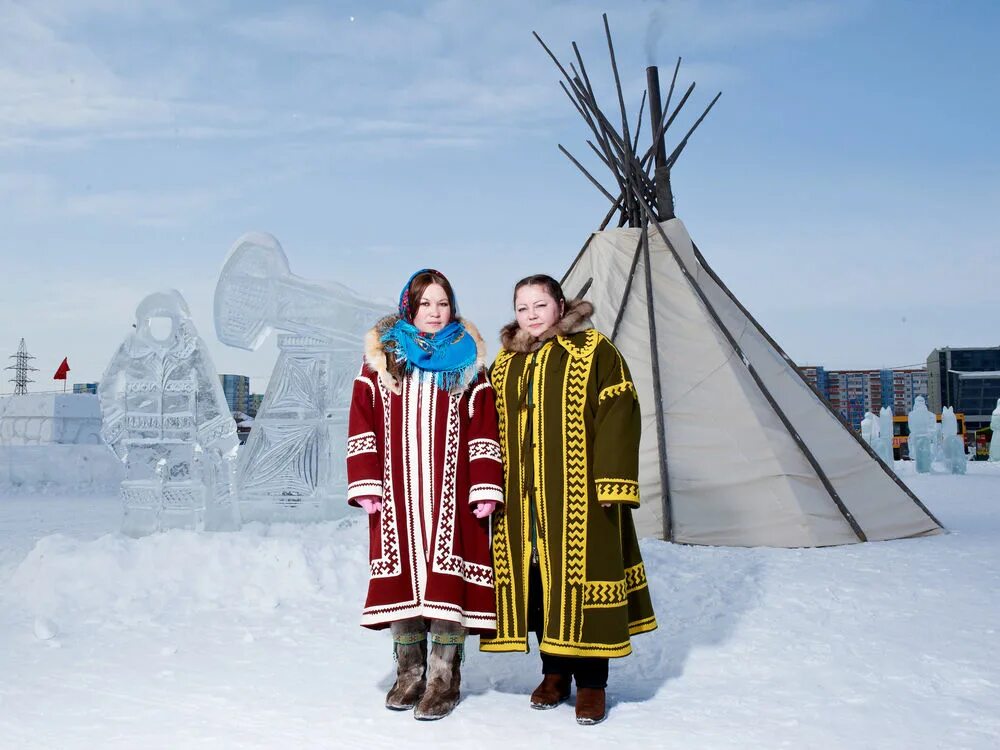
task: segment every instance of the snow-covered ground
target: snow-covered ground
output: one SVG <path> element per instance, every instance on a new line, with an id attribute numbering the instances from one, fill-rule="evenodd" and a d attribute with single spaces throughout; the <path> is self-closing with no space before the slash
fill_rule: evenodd
<path id="1" fill-rule="evenodd" d="M 990 748 L 1000 745 L 1000 465 L 975 463 L 967 476 L 914 475 L 910 464 L 898 464 L 905 479 L 952 533 L 923 539 L 814 550 L 703 548 L 647 541 L 642 544 L 661 629 L 634 639 L 635 655 L 612 663 L 609 720 L 595 728 L 575 725 L 571 703 L 549 712 L 530 711 L 526 696 L 538 681 L 537 655 L 484 655 L 471 643 L 463 673 L 463 699 L 452 717 L 424 724 L 381 707 L 394 671 L 388 634 L 363 630 L 356 623 L 366 584 L 366 535 L 358 520 L 302 526 L 251 526 L 236 534 L 203 534 L 175 531 L 137 540 L 118 535 L 119 505 L 115 495 L 0 495 L 0 748 L 416 748 L 501 747 L 606 748 L 611 741 L 628 747 L 725 748 Z"/>

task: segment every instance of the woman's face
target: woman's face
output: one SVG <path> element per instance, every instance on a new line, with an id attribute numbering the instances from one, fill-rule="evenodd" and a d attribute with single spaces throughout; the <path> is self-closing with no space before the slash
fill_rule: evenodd
<path id="1" fill-rule="evenodd" d="M 447 293 L 442 286 L 436 283 L 431 283 L 425 290 L 416 311 L 413 322 L 414 326 L 422 333 L 433 334 L 445 327 L 451 320 L 451 308 Z"/>
<path id="2" fill-rule="evenodd" d="M 515 310 L 516 320 L 520 329 L 527 332 L 536 337 L 552 326 L 562 317 L 563 307 L 542 285 L 526 285 L 517 290 L 515 298 Z"/>

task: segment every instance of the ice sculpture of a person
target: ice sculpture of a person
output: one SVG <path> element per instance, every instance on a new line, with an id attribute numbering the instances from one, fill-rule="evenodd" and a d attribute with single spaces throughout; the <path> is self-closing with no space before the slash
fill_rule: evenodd
<path id="1" fill-rule="evenodd" d="M 950 473 L 957 474 L 966 474 L 967 461 L 962 437 L 958 433 L 958 424 L 953 407 L 945 407 L 942 411 L 941 426 L 943 438 L 943 450 L 945 463 Z"/>
<path id="2" fill-rule="evenodd" d="M 870 445 L 873 445 L 873 442 L 878 433 L 878 425 L 874 414 L 870 411 L 866 411 L 860 426 L 861 435 L 863 440 Z"/>
<path id="3" fill-rule="evenodd" d="M 892 408 L 887 406 L 881 408 L 875 428 L 874 432 L 878 432 L 873 441 L 873 448 L 877 454 L 889 468 L 894 468 L 893 439 L 893 417 Z"/>
<path id="4" fill-rule="evenodd" d="M 1000 399 L 998 399 L 996 409 L 992 412 L 990 425 L 992 432 L 992 437 L 990 445 L 988 461 L 993 462 L 1000 462 Z"/>
<path id="5" fill-rule="evenodd" d="M 185 299 L 174 289 L 148 295 L 137 307 L 135 331 L 129 333 L 107 367 L 98 389 L 102 412 L 102 436 L 125 466 L 125 478 L 120 486 L 124 509 L 122 532 L 134 537 L 170 528 L 229 530 L 239 527 L 238 507 L 233 493 L 233 477 L 238 444 L 235 426 L 219 379 L 204 343 L 196 333 Z"/>
<path id="6" fill-rule="evenodd" d="M 927 410 L 925 399 L 919 395 L 915 400 L 913 409 L 908 414 L 909 435 L 908 439 L 910 456 L 915 460 L 917 473 L 927 473 L 931 471 L 931 445 L 932 427 L 935 423 L 934 416 Z"/>

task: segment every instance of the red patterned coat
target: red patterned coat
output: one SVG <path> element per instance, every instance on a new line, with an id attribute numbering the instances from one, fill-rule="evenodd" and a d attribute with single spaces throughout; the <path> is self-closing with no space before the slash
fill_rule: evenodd
<path id="1" fill-rule="evenodd" d="M 488 519 L 477 519 L 471 510 L 479 501 L 503 502 L 502 481 L 503 477 L 494 394 L 483 368 L 463 391 L 450 393 L 437 387 L 431 373 L 415 371 L 398 383 L 387 371 L 380 335 L 395 319 L 382 320 L 367 336 L 365 360 L 353 386 L 347 455 L 348 502 L 355 506 L 360 496 L 382 497 L 382 511 L 369 516 L 371 580 L 360 624 L 377 630 L 394 621 L 418 616 L 460 623 L 474 633 L 493 633 L 496 621 Z M 475 328 L 463 320 L 479 346 L 480 367 L 485 360 L 485 345 Z"/>

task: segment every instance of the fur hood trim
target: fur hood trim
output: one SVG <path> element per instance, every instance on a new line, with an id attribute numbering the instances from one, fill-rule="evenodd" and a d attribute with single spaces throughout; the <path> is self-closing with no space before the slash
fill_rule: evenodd
<path id="1" fill-rule="evenodd" d="M 519 353 L 530 353 L 538 350 L 548 341 L 558 336 L 568 336 L 582 331 L 592 327 L 590 320 L 593 313 L 593 305 L 585 300 L 578 299 L 566 302 L 566 310 L 562 318 L 536 338 L 529 333 L 520 329 L 516 320 L 503 327 L 500 336 L 502 348 L 507 351 Z"/>
<path id="2" fill-rule="evenodd" d="M 381 337 L 400 319 L 399 315 L 390 315 L 380 319 L 373 328 L 369 330 L 365 337 L 365 361 L 377 374 L 381 383 L 389 390 L 396 395 L 401 394 L 401 384 L 389 370 L 389 362 Z M 467 319 L 458 316 L 457 321 L 461 323 L 476 343 L 477 351 L 475 366 L 476 370 L 484 369 L 486 365 L 486 344 L 479 332 L 478 328 Z"/>

